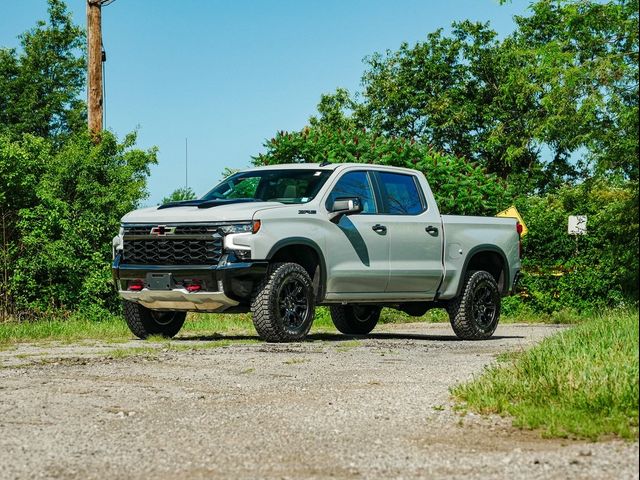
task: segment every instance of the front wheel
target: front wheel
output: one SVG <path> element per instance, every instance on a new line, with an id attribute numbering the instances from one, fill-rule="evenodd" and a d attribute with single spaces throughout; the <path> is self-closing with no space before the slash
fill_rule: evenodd
<path id="1" fill-rule="evenodd" d="M 128 301 L 123 301 L 124 316 L 128 326 L 132 333 L 141 339 L 145 339 L 152 335 L 160 335 L 167 338 L 173 337 L 179 332 L 183 325 L 186 318 L 186 312 L 174 311 L 157 311 L 149 309 L 140 304 Z"/>
<path id="2" fill-rule="evenodd" d="M 306 270 L 296 263 L 278 263 L 272 265 L 267 276 L 257 287 L 253 295 L 251 307 L 254 325 L 260 337 L 269 342 L 288 342 L 302 340 L 310 330 L 315 314 L 315 297 L 312 282 Z"/>
<path id="3" fill-rule="evenodd" d="M 379 319 L 381 311 L 381 307 L 371 306 L 347 305 L 332 305 L 330 308 L 331 317 L 335 326 L 341 333 L 355 335 L 364 335 L 370 333 L 376 325 Z"/>
<path id="4" fill-rule="evenodd" d="M 479 340 L 486 339 L 492 336 L 498 324 L 500 316 L 501 299 L 497 284 L 493 276 L 485 271 L 475 271 L 468 274 L 461 296 L 450 302 L 447 308 L 451 324 L 456 335 L 460 338 L 466 340 Z"/>

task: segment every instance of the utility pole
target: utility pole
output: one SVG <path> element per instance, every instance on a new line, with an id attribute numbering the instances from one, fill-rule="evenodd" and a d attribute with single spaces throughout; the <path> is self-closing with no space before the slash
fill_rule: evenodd
<path id="1" fill-rule="evenodd" d="M 103 96 L 102 63 L 103 59 L 102 48 L 101 17 L 101 8 L 104 1 L 100 0 L 87 0 L 87 31 L 88 53 L 88 69 L 87 74 L 88 78 L 87 91 L 88 121 L 89 131 L 97 137 L 103 131 Z"/>

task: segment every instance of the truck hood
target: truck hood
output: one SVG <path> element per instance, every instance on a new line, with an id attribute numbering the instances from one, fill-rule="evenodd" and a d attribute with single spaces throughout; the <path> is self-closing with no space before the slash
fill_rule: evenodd
<path id="1" fill-rule="evenodd" d="M 157 207 L 144 208 L 127 213 L 121 220 L 122 223 L 154 223 L 158 224 L 167 223 L 215 222 L 224 221 L 241 221 L 252 220 L 255 214 L 260 211 L 267 209 L 278 208 L 285 208 L 289 206 L 278 202 L 252 202 L 248 203 L 238 203 L 226 205 L 221 205 L 209 208 L 200 208 L 196 205 L 192 206 L 175 206 L 171 208 L 161 209 Z"/>

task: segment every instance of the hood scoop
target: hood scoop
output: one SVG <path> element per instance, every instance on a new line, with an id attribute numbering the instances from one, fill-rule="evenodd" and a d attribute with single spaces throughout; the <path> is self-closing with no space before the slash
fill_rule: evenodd
<path id="1" fill-rule="evenodd" d="M 159 206 L 158 210 L 177 207 L 184 207 L 195 206 L 199 208 L 210 208 L 218 206 L 230 205 L 234 204 L 255 202 L 258 200 L 247 198 L 240 198 L 236 199 L 215 199 L 207 200 L 201 199 L 172 202 Z"/>

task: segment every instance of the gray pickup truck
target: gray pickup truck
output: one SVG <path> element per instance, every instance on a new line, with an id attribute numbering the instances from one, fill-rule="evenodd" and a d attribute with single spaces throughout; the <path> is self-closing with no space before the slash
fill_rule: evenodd
<path id="1" fill-rule="evenodd" d="M 328 305 L 337 330 L 350 335 L 368 334 L 376 325 L 382 307 L 394 308 L 419 317 L 431 308 L 446 308 L 454 331 L 460 339 L 485 339 L 492 335 L 499 321 L 501 297 L 512 292 L 520 270 L 520 227 L 516 219 L 441 215 L 427 180 L 420 172 L 402 168 L 357 164 L 288 164 L 250 169 L 228 177 L 201 198 L 133 211 L 124 216 L 119 234 L 113 239 L 113 278 L 124 303 L 125 318 L 132 332 L 141 339 L 151 335 L 175 336 L 182 327 L 187 312 L 252 312 L 254 325 L 261 338 L 276 342 L 303 340 L 312 325 L 317 305 Z"/>

